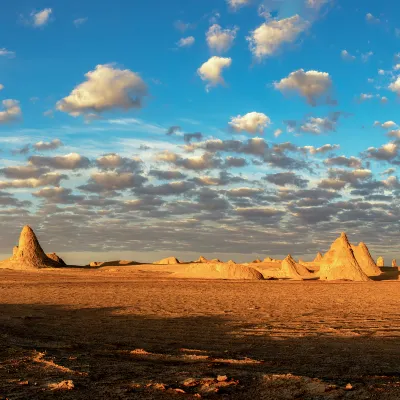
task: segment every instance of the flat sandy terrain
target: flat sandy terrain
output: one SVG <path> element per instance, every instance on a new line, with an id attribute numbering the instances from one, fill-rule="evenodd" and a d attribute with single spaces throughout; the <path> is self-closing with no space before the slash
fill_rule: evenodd
<path id="1" fill-rule="evenodd" d="M 143 272 L 137 266 L 115 269 L 24 272 L 0 271 L 0 399 L 181 399 L 189 398 L 269 399 L 400 399 L 400 281 L 353 283 L 347 282 L 225 281 L 175 280 L 156 270 Z"/>

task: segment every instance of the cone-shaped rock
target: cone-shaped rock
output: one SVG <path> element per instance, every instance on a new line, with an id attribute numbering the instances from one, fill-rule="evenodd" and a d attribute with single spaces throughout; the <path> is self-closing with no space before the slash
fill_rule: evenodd
<path id="1" fill-rule="evenodd" d="M 384 262 L 384 258 L 380 256 L 379 258 L 378 256 L 377 262 L 378 263 L 376 263 L 378 267 L 383 267 L 385 266 Z"/>
<path id="2" fill-rule="evenodd" d="M 198 260 L 194 261 L 197 263 L 205 263 L 209 261 L 203 256 L 200 256 Z"/>
<path id="3" fill-rule="evenodd" d="M 31 227 L 25 226 L 22 230 L 19 241 L 19 245 L 13 249 L 13 255 L 11 258 L 0 263 L 0 268 L 23 269 L 57 268 L 61 266 L 59 263 L 49 258 L 44 252 L 38 241 L 36 236 Z"/>
<path id="4" fill-rule="evenodd" d="M 156 264 L 167 265 L 174 264 L 179 264 L 180 262 L 177 258 L 173 257 L 169 257 L 167 258 L 166 258 L 156 262 L 153 263 Z"/>
<path id="5" fill-rule="evenodd" d="M 324 256 L 320 264 L 320 279 L 325 280 L 338 280 L 343 279 L 355 281 L 368 281 L 369 279 L 367 275 L 363 271 L 357 261 L 347 237 L 345 233 L 342 233 L 340 237 L 334 241 L 329 251 Z"/>
<path id="6" fill-rule="evenodd" d="M 58 263 L 63 266 L 66 266 L 66 264 L 63 259 L 62 259 L 55 253 L 46 253 L 47 257 Z"/>
<path id="7" fill-rule="evenodd" d="M 319 252 L 318 252 L 314 260 L 314 262 L 319 262 L 321 261 L 323 257 L 321 253 Z"/>
<path id="8" fill-rule="evenodd" d="M 396 259 L 393 259 L 392 262 L 392 267 L 397 267 L 397 264 Z"/>
<path id="9" fill-rule="evenodd" d="M 292 255 L 289 255 L 283 260 L 281 268 L 282 277 L 284 277 L 297 280 L 302 280 L 303 278 L 302 276 L 297 269 L 297 265 L 295 261 L 291 256 Z"/>
<path id="10" fill-rule="evenodd" d="M 367 247 L 364 242 L 360 242 L 358 246 L 351 246 L 355 257 L 357 261 L 364 273 L 368 276 L 378 276 L 381 274 L 381 270 L 377 266 L 372 257 Z"/>

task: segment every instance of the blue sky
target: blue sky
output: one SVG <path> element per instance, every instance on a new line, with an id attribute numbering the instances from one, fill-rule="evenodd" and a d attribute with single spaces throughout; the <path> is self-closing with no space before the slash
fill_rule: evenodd
<path id="1" fill-rule="evenodd" d="M 172 254 L 189 258 L 200 252 L 213 255 L 235 254 L 240 261 L 259 255 L 283 256 L 290 252 L 303 258 L 325 249 L 338 232 L 347 231 L 352 241 L 365 240 L 373 252 L 396 256 L 397 219 L 400 213 L 396 201 L 400 186 L 397 173 L 400 132 L 397 119 L 400 61 L 400 29 L 396 19 L 400 6 L 391 1 L 281 0 L 101 1 L 14 1 L 4 6 L 0 18 L 0 100 L 4 103 L 0 111 L 0 214 L 8 231 L 0 240 L 0 253 L 6 254 L 15 241 L 19 228 L 29 222 L 52 249 L 74 260 L 88 261 L 96 256 L 123 256 L 139 259 Z M 174 171 L 167 178 L 154 171 Z M 250 246 L 245 236 L 253 238 Z"/>

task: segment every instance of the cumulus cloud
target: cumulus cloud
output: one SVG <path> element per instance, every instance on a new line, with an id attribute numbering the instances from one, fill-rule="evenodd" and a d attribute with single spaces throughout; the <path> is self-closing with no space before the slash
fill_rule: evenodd
<path id="1" fill-rule="evenodd" d="M 329 93 L 332 87 L 332 81 L 330 76 L 328 73 L 311 70 L 307 71 L 301 69 L 294 72 L 290 73 L 288 77 L 284 78 L 280 81 L 274 83 L 274 87 L 282 92 L 296 92 L 300 95 L 306 98 L 308 103 L 314 106 L 321 97 L 326 96 L 326 100 L 329 100 Z"/>
<path id="2" fill-rule="evenodd" d="M 271 120 L 268 116 L 262 113 L 254 112 L 250 112 L 243 116 L 239 115 L 235 117 L 231 117 L 229 124 L 232 129 L 237 132 L 246 132 L 255 134 L 258 133 L 262 134 L 267 127 L 271 124 Z"/>
<path id="3" fill-rule="evenodd" d="M 163 195 L 165 196 L 182 194 L 194 188 L 194 184 L 192 182 L 179 181 L 167 183 L 157 186 L 152 185 L 144 186 L 137 190 L 136 189 L 136 193 L 140 194 L 153 195 Z"/>
<path id="4" fill-rule="evenodd" d="M 178 47 L 191 47 L 195 42 L 195 38 L 192 36 L 187 36 L 189 37 L 181 38 L 177 43 Z"/>
<path id="5" fill-rule="evenodd" d="M 398 95 L 400 95 L 400 76 L 398 76 L 389 86 L 388 88 L 393 92 L 394 92 Z"/>
<path id="6" fill-rule="evenodd" d="M 307 187 L 309 181 L 306 179 L 304 179 L 292 172 L 283 172 L 285 173 L 280 173 L 270 174 L 264 177 L 265 180 L 278 186 L 283 186 L 290 185 L 295 186 L 300 188 L 304 188 Z"/>
<path id="7" fill-rule="evenodd" d="M 212 139 L 202 142 L 191 144 L 190 146 L 186 146 L 186 151 L 193 151 L 197 149 L 203 149 L 209 152 L 215 153 L 218 152 L 228 152 L 248 154 L 257 155 L 263 155 L 268 146 L 264 139 L 256 137 L 257 138 L 252 138 L 246 141 L 234 140 L 230 140 Z M 169 158 L 171 157 L 168 153 L 164 157 Z"/>
<path id="8" fill-rule="evenodd" d="M 388 121 L 384 122 L 381 126 L 382 128 L 387 129 L 392 129 L 398 126 L 397 125 L 394 121 Z"/>
<path id="9" fill-rule="evenodd" d="M 281 129 L 277 129 L 274 131 L 274 135 L 276 138 L 280 136 L 283 132 L 283 130 Z"/>
<path id="10" fill-rule="evenodd" d="M 380 23 L 380 19 L 376 17 L 371 13 L 367 13 L 366 16 L 366 21 L 370 23 Z"/>
<path id="11" fill-rule="evenodd" d="M 374 96 L 372 94 L 368 94 L 362 93 L 359 97 L 359 101 L 361 102 L 365 102 L 364 101 L 372 99 Z"/>
<path id="12" fill-rule="evenodd" d="M 90 165 L 89 159 L 76 153 L 71 153 L 64 156 L 44 157 L 46 156 L 31 156 L 28 161 L 33 165 L 39 167 L 47 167 L 57 169 L 72 170 L 84 168 L 88 168 Z"/>
<path id="13" fill-rule="evenodd" d="M 89 182 L 85 185 L 78 187 L 78 189 L 85 191 L 93 192 L 112 191 L 116 191 L 128 189 L 141 186 L 147 179 L 139 174 L 128 172 L 124 172 L 107 171 L 101 172 L 93 173 L 90 178 Z"/>
<path id="14" fill-rule="evenodd" d="M 215 51 L 221 53 L 228 51 L 232 46 L 237 34 L 238 28 L 236 27 L 232 29 L 222 29 L 220 25 L 214 23 L 209 29 L 206 34 L 207 43 L 210 49 Z"/>
<path id="15" fill-rule="evenodd" d="M 2 101 L 2 103 L 4 110 L 0 112 L 0 124 L 3 124 L 13 122 L 19 120 L 22 115 L 22 112 L 20 106 L 19 101 L 10 99 L 7 99 Z"/>
<path id="16" fill-rule="evenodd" d="M 358 158 L 353 156 L 348 157 L 344 156 L 339 156 L 335 157 L 329 158 L 324 161 L 325 164 L 331 166 L 331 165 L 344 166 L 351 168 L 355 168 L 359 169 L 362 165 L 362 161 Z"/>
<path id="17" fill-rule="evenodd" d="M 305 123 L 300 126 L 300 131 L 306 133 L 310 133 L 315 135 L 319 135 L 326 132 L 331 132 L 336 130 L 337 117 L 332 119 L 327 117 L 326 118 L 314 117 L 309 117 Z"/>
<path id="18" fill-rule="evenodd" d="M 376 159 L 374 160 L 388 161 L 392 160 L 398 156 L 398 145 L 395 143 L 390 142 L 390 143 L 385 144 L 378 148 L 372 147 L 368 148 L 366 152 L 366 156 L 369 158 Z"/>
<path id="19" fill-rule="evenodd" d="M 347 182 L 339 179 L 327 178 L 329 179 L 323 179 L 318 183 L 318 187 L 322 189 L 335 190 L 340 190 L 344 188 L 347 184 Z"/>
<path id="20" fill-rule="evenodd" d="M 351 54 L 346 50 L 342 50 L 341 52 L 341 56 L 343 60 L 348 61 L 353 61 L 357 58 L 355 56 Z"/>
<path id="21" fill-rule="evenodd" d="M 129 70 L 123 70 L 116 68 L 110 64 L 104 65 L 97 65 L 94 71 L 90 71 L 85 75 L 87 80 L 79 85 L 72 91 L 70 95 L 57 102 L 56 108 L 60 111 L 65 112 L 75 117 L 82 115 L 89 115 L 92 113 L 99 113 L 114 109 L 122 109 L 127 110 L 133 108 L 141 108 L 144 97 L 148 95 L 148 90 L 146 85 L 140 76 L 136 73 Z"/>
<path id="22" fill-rule="evenodd" d="M 250 49 L 254 56 L 255 57 L 260 60 L 264 58 L 272 55 L 277 52 L 280 47 L 285 43 L 293 43 L 299 35 L 301 33 L 308 28 L 309 24 L 298 15 L 292 17 L 279 20 L 271 20 L 264 23 L 254 30 L 250 32 L 250 36 L 247 37 Z"/>
<path id="23" fill-rule="evenodd" d="M 153 176 L 160 180 L 171 180 L 184 179 L 186 176 L 181 172 L 177 170 L 159 170 L 151 169 L 148 174 L 149 176 Z"/>
<path id="24" fill-rule="evenodd" d="M 242 7 L 247 5 L 250 4 L 251 0 L 227 0 L 228 5 L 233 9 L 235 10 Z"/>
<path id="25" fill-rule="evenodd" d="M 241 188 L 236 188 L 228 190 L 226 193 L 229 197 L 252 197 L 260 194 L 264 191 L 262 189 L 245 187 L 239 187 Z"/>
<path id="26" fill-rule="evenodd" d="M 9 188 L 33 188 L 50 185 L 58 186 L 63 179 L 68 179 L 67 175 L 62 175 L 58 173 L 49 173 L 41 175 L 37 178 L 17 179 L 12 180 L 8 181 L 0 181 L 0 189 Z"/>
<path id="27" fill-rule="evenodd" d="M 40 151 L 54 150 L 59 148 L 59 147 L 63 146 L 63 144 L 60 139 L 55 139 L 49 142 L 40 141 L 34 144 L 33 146 L 35 150 Z"/>
<path id="28" fill-rule="evenodd" d="M 210 88 L 219 84 L 224 85 L 225 82 L 222 76 L 222 71 L 225 69 L 230 67 L 232 63 L 232 59 L 228 58 L 213 56 L 209 60 L 202 64 L 202 65 L 197 71 L 198 74 L 203 81 L 207 82 L 206 89 L 208 92 Z"/>
<path id="29" fill-rule="evenodd" d="M 185 143 L 190 144 L 192 141 L 193 140 L 201 141 L 203 137 L 203 134 L 200 132 L 195 132 L 193 133 L 185 133 L 183 137 Z"/>
<path id="30" fill-rule="evenodd" d="M 339 149 L 340 147 L 341 146 L 337 145 L 326 144 L 320 147 L 308 146 L 301 147 L 300 149 L 301 151 L 310 153 L 311 155 L 322 154 Z"/>
<path id="31" fill-rule="evenodd" d="M 325 4 L 329 3 L 332 0 L 306 0 L 306 5 L 311 8 L 318 10 Z"/>
<path id="32" fill-rule="evenodd" d="M 40 27 L 44 26 L 49 22 L 51 14 L 53 12 L 51 8 L 46 8 L 42 10 L 37 12 L 33 12 L 30 14 L 31 20 L 31 24 L 35 27 Z"/>
<path id="33" fill-rule="evenodd" d="M 102 156 L 96 159 L 96 164 L 100 169 L 107 170 L 118 170 L 119 172 L 126 171 L 137 171 L 141 170 L 142 164 L 141 159 L 137 158 L 129 158 L 123 157 L 115 153 L 110 153 Z"/>
<path id="34" fill-rule="evenodd" d="M 76 195 L 72 194 L 72 189 L 69 189 L 61 187 L 56 187 L 52 188 L 46 187 L 36 192 L 31 194 L 36 197 L 45 199 L 47 202 L 57 204 L 74 204 L 78 201 L 84 200 L 84 196 Z"/>

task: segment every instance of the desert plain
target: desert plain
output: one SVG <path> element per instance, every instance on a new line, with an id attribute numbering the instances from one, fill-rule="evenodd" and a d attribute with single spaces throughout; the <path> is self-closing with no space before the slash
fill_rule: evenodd
<path id="1" fill-rule="evenodd" d="M 323 280 L 318 278 L 318 262 L 298 264 L 289 256 L 283 261 L 254 262 L 242 267 L 246 275 L 237 275 L 236 264 L 200 259 L 193 263 L 169 264 L 173 259 L 151 264 L 116 262 L 95 263 L 91 266 L 75 267 L 63 265 L 57 268 L 47 259 L 32 230 L 26 226 L 10 260 L 4 261 L 0 270 L 0 399 L 177 399 L 181 398 L 276 399 L 400 399 L 400 290 L 399 271 L 397 267 L 381 267 L 379 273 L 367 278 Z M 345 254 L 358 255 L 343 233 L 321 259 L 329 259 L 329 266 L 347 267 L 337 261 Z M 308 277 L 284 276 L 292 269 L 305 269 Z M 215 271 L 229 272 L 230 279 L 216 279 Z M 188 275 L 193 270 L 207 270 L 207 276 L 197 277 L 199 273 Z M 27 267 L 23 269 L 16 268 L 16 260 Z M 61 261 L 54 254 L 50 254 L 55 263 Z M 36 266 L 44 260 L 47 264 L 42 268 Z M 353 260 L 357 268 L 364 264 Z"/>

